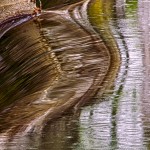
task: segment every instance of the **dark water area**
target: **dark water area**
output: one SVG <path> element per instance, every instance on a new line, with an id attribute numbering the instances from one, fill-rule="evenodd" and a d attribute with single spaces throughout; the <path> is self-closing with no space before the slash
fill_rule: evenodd
<path id="1" fill-rule="evenodd" d="M 42 0 L 44 10 L 40 16 L 33 18 L 25 15 L 7 22 L 1 25 L 0 54 L 0 149 L 21 150 L 27 149 L 50 150 L 120 150 L 124 149 L 133 150 L 150 150 L 150 122 L 149 118 L 150 114 L 149 108 L 150 86 L 150 66 L 150 49 L 149 45 L 150 41 L 149 27 L 150 23 L 150 6 L 148 1 L 136 0 L 132 1 L 114 0 L 94 0 L 76 1 L 62 0 L 50 1 Z"/>
<path id="2" fill-rule="evenodd" d="M 3 108 L 6 104 L 6 106 L 11 103 L 20 98 L 33 93 L 40 90 L 41 89 L 49 83 L 49 79 L 53 81 L 53 75 L 58 74 L 55 72 L 55 68 L 53 62 L 50 57 L 48 53 L 49 53 L 44 46 L 44 44 L 41 44 L 42 39 L 39 33 L 39 29 L 37 25 L 32 22 L 28 22 L 23 25 L 21 25 L 18 27 L 12 29 L 2 36 L 1 41 L 1 48 L 0 52 L 1 58 L 1 72 L 0 76 L 1 80 L 0 108 Z M 47 77 L 51 75 L 51 79 Z M 28 28 L 24 27 L 28 25 Z M 32 29 L 33 33 L 30 33 Z"/>
<path id="3" fill-rule="evenodd" d="M 70 4 L 74 4 L 75 3 L 83 1 L 81 0 L 54 0 L 56 1 L 50 0 L 40 0 L 42 1 L 37 1 L 36 5 L 39 7 L 40 7 L 40 2 L 42 5 L 42 9 L 55 9 L 60 8 L 66 6 Z"/>

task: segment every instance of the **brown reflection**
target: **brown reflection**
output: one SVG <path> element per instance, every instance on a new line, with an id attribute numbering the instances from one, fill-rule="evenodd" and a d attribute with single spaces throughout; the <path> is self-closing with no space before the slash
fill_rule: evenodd
<path id="1" fill-rule="evenodd" d="M 32 20 L 11 30 L 4 35 L 1 39 L 1 46 L 0 53 L 1 59 L 0 63 L 1 67 L 0 74 L 0 107 L 1 111 L 0 118 L 0 131 L 1 133 L 15 126 L 14 131 L 22 124 L 22 126 L 26 122 L 30 121 L 35 118 L 35 116 L 39 114 L 43 107 L 35 106 L 35 105 L 30 107 L 30 103 L 40 98 L 44 90 L 51 85 L 57 80 L 60 73 L 57 63 L 54 56 L 51 51 L 43 41 L 39 31 L 38 25 Z"/>
<path id="2" fill-rule="evenodd" d="M 22 25 L 12 30 L 4 35 L 1 39 L 1 44 L 0 53 L 1 59 L 0 63 L 1 67 L 0 74 L 0 109 L 2 109 L 2 107 L 7 106 L 16 100 L 20 98 L 33 93 L 37 91 L 39 91 L 43 89 L 48 85 L 56 78 L 58 70 L 51 55 L 47 50 L 47 46 L 42 43 L 42 40 L 40 36 L 38 27 L 36 27 L 37 25 L 32 21 L 25 24 L 24 27 Z M 29 28 L 25 28 L 26 25 Z"/>
<path id="3" fill-rule="evenodd" d="M 143 33 L 143 49 L 144 57 L 143 55 L 144 71 L 145 69 L 144 73 L 145 73 L 143 84 L 143 88 L 142 105 L 142 111 L 143 117 L 142 115 L 143 123 L 144 133 L 146 144 L 147 142 L 149 146 L 148 147 L 150 148 L 150 114 L 150 80 L 150 2 L 147 0 L 143 0 L 145 1 L 140 0 L 139 3 L 139 19 L 140 23 Z"/>
<path id="4" fill-rule="evenodd" d="M 17 27 L 11 30 L 2 37 L 2 49 L 1 51 L 2 61 L 6 67 L 1 71 L 2 75 L 1 76 L 3 84 L 1 86 L 2 100 L 4 100 L 2 107 L 9 104 L 6 99 L 8 99 L 10 103 L 15 100 L 17 100 L 10 109 L 6 110 L 1 113 L 1 126 L 0 124 L 1 133 L 7 131 L 13 136 L 18 132 L 24 132 L 33 131 L 40 132 L 42 127 L 46 124 L 47 121 L 60 116 L 67 110 L 71 108 L 76 111 L 94 96 L 98 90 L 106 75 L 109 68 L 110 60 L 109 52 L 107 48 L 100 38 L 94 34 L 91 29 L 84 29 L 78 20 L 82 17 L 75 14 L 78 12 L 74 11 L 76 5 L 71 6 L 67 8 L 69 12 L 64 14 L 64 11 L 49 12 L 42 15 L 37 19 L 38 25 L 33 20 Z M 10 93 L 5 93 L 6 89 Z M 59 74 L 61 78 L 57 78 Z M 5 99 L 2 98 L 4 94 Z M 5 76 L 6 73 L 9 76 Z M 81 3 L 76 6 L 83 4 Z"/>
<path id="5" fill-rule="evenodd" d="M 105 44 L 93 30 L 86 20 L 81 14 L 80 9 L 84 8 L 80 2 L 80 5 L 75 5 L 65 8 L 69 11 L 57 11 L 46 13 L 40 16 L 37 21 L 37 25 L 33 20 L 23 25 L 16 27 L 3 36 L 3 47 L 8 50 L 2 51 L 4 62 L 2 66 L 6 65 L 9 69 L 6 68 L 5 72 L 9 72 L 9 77 L 4 80 L 5 82 L 10 81 L 12 83 L 7 85 L 13 87 L 14 83 L 18 83 L 13 92 L 9 95 L 3 92 L 6 98 L 13 96 L 15 100 L 20 99 L 11 108 L 1 113 L 1 132 L 7 131 L 11 131 L 11 136 L 14 136 L 17 132 L 26 134 L 27 131 L 40 133 L 42 127 L 50 120 L 60 116 L 66 111 L 70 109 L 73 111 L 78 109 L 93 98 L 99 89 L 102 89 L 101 83 L 106 80 L 106 76 L 110 78 L 105 85 L 109 88 L 110 84 L 108 82 L 114 80 L 119 67 L 119 56 L 118 49 L 113 38 L 108 47 Z M 51 147 L 61 149 L 69 148 L 69 144 L 78 142 L 79 136 L 77 130 L 79 132 L 78 125 L 71 121 L 72 117 L 67 117 L 53 123 L 46 128 L 44 133 L 48 134 L 42 139 L 43 145 L 40 145 L 42 149 L 46 149 L 46 144 L 44 141 L 49 142 L 51 139 L 51 145 L 47 144 L 47 148 L 51 149 Z M 15 81 L 11 81 L 12 77 L 22 80 L 19 82 Z M 110 52 L 111 54 L 111 61 L 113 62 L 110 66 Z M 107 30 L 106 32 L 108 36 L 111 32 Z M 18 90 L 25 91 L 25 95 Z M 20 94 L 16 99 L 16 93 Z M 20 133 L 18 140 L 22 138 Z M 26 74 L 31 75 L 26 78 Z M 64 135 L 67 139 L 63 139 Z M 32 145 L 32 141 L 28 142 Z M 71 130 L 76 127 L 76 130 Z M 111 65 L 114 69 L 110 68 Z M 50 130 L 49 134 L 46 133 Z M 56 76 L 60 75 L 59 78 Z M 40 24 L 40 29 L 38 28 Z"/>

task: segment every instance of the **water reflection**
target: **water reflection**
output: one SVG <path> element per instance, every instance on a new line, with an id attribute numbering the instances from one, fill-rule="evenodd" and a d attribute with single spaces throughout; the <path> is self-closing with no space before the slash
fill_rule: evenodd
<path id="1" fill-rule="evenodd" d="M 79 131 L 80 131 L 79 127 L 79 123 L 78 116 L 74 116 L 70 115 L 70 116 L 68 115 L 52 123 L 45 128 L 43 136 L 41 140 L 39 148 L 42 149 L 51 149 L 56 150 L 60 149 L 63 150 L 76 149 L 77 145 L 82 143 L 79 142 L 80 136 Z M 80 146 L 81 150 L 83 148 L 84 150 L 84 147 Z"/>
<path id="2" fill-rule="evenodd" d="M 77 2 L 84 1 L 82 0 L 57 0 L 49 2 L 49 0 L 41 0 L 42 5 L 42 9 L 56 9 L 66 6 L 70 4 L 73 4 Z M 39 6 L 39 1 L 37 1 L 37 6 Z"/>
<path id="3" fill-rule="evenodd" d="M 102 102 L 96 104 L 82 109 L 80 116 L 79 124 L 77 129 L 79 133 L 80 137 L 75 145 L 74 149 L 125 149 L 137 149 L 141 150 L 146 148 L 144 144 L 144 138 L 142 125 L 141 112 L 141 100 L 143 80 L 143 66 L 142 57 L 143 53 L 142 48 L 141 33 L 138 22 L 137 9 L 137 1 L 124 3 L 124 1 L 117 1 L 116 9 L 115 8 L 114 13 L 116 11 L 116 16 L 112 15 L 109 19 L 111 21 L 107 21 L 106 12 L 100 12 L 99 17 L 96 13 L 95 15 L 98 19 L 101 15 L 105 17 L 105 19 L 102 17 L 96 22 L 93 14 L 90 20 L 94 25 L 97 32 L 103 33 L 106 43 L 112 39 L 111 46 L 113 42 L 114 44 L 111 32 L 113 33 L 121 52 L 122 62 L 121 68 L 115 83 L 114 87 L 107 90 Z M 93 6 L 95 3 L 95 8 L 100 6 L 103 8 L 109 5 L 103 1 L 93 1 Z M 105 23 L 103 26 L 101 22 Z M 112 6 L 114 6 L 113 3 L 112 1 Z M 99 99 L 98 96 L 95 98 Z"/>
<path id="4" fill-rule="evenodd" d="M 106 100 L 109 100 L 109 102 L 103 102 L 96 106 L 91 108 L 96 113 L 92 113 L 92 116 L 96 121 L 93 119 L 89 121 L 93 123 L 91 124 L 87 123 L 87 119 L 85 121 L 85 117 L 81 117 L 80 120 L 81 124 L 84 124 L 86 121 L 86 126 L 88 126 L 88 129 L 81 131 L 85 141 L 89 141 L 95 145 L 90 148 L 93 149 L 98 149 L 99 146 L 102 149 L 132 149 L 134 146 L 134 149 L 144 149 L 142 141 L 143 136 L 141 120 L 140 116 L 141 116 L 139 104 L 140 102 L 140 98 L 142 82 L 142 67 L 143 67 L 141 55 L 142 55 L 140 38 L 141 36 L 140 30 L 137 25 L 137 16 L 135 12 L 135 6 L 132 10 L 132 14 L 129 8 L 129 5 L 124 3 L 124 1 L 116 1 L 116 12 L 117 18 L 112 18 L 109 22 L 107 21 L 110 25 L 116 39 L 121 52 L 122 60 L 122 65 L 116 81 L 116 85 L 114 88 L 114 93 L 110 97 L 106 97 Z M 99 25 L 100 32 L 104 33 L 108 30 L 106 26 Z M 87 109 L 84 113 L 86 118 L 90 118 L 91 116 Z M 109 110 L 109 112 L 102 111 L 102 106 L 104 103 L 107 104 L 104 108 Z M 101 12 L 100 16 L 104 16 L 105 12 Z M 94 139 L 99 139 L 97 143 L 94 143 L 96 140 Z M 90 138 L 91 133 L 93 136 L 93 138 Z M 131 4 L 136 6 L 137 3 Z M 86 130 L 93 131 L 90 133 Z M 103 3 L 105 2 L 101 1 L 101 6 Z M 100 138 L 99 137 L 100 135 L 104 135 Z M 99 114 L 98 118 L 96 114 Z M 102 119 L 99 123 L 101 117 Z M 100 143 L 105 143 L 104 145 Z M 105 134 L 102 133 L 105 131 Z M 104 114 L 101 116 L 100 114 Z M 86 138 L 88 135 L 88 139 Z M 93 134 L 98 133 L 100 134 Z M 107 115 L 107 117 L 104 116 Z"/>
<path id="5" fill-rule="evenodd" d="M 44 95 L 40 100 L 33 96 L 34 103 L 30 103 L 33 107 L 27 107 L 27 113 L 32 108 L 40 110 L 36 116 L 43 114 L 44 110 L 49 110 L 49 106 L 59 106 L 64 103 L 64 107 L 58 107 L 58 109 L 52 109 L 57 112 L 64 111 L 77 103 L 80 97 L 82 97 L 76 108 L 81 106 L 85 103 L 84 99 L 89 100 L 94 100 L 86 107 L 82 107 L 80 112 L 68 115 L 53 121 L 47 121 L 58 113 L 50 113 L 46 119 L 36 120 L 33 121 L 33 127 L 35 122 L 40 125 L 47 124 L 43 131 L 42 135 L 33 133 L 26 135 L 21 138 L 22 134 L 15 137 L 14 141 L 6 143 L 7 149 L 20 149 L 14 144 L 21 143 L 22 149 L 60 149 L 65 150 L 70 149 L 85 150 L 127 149 L 140 150 L 149 149 L 149 111 L 148 107 L 149 101 L 149 44 L 149 34 L 147 34 L 149 30 L 149 8 L 148 3 L 140 1 L 139 6 L 139 12 L 142 17 L 140 25 L 138 21 L 137 6 L 137 0 L 133 1 L 113 0 L 95 0 L 91 1 L 87 1 L 91 4 L 84 3 L 84 5 L 73 5 L 63 11 L 58 10 L 54 12 L 50 11 L 42 15 L 36 24 L 32 22 L 28 23 L 34 25 L 34 30 L 41 35 L 35 35 L 40 38 L 42 36 L 44 43 L 52 48 L 51 52 L 45 53 L 44 58 L 52 54 L 46 63 L 53 61 L 52 66 L 57 70 L 55 74 L 51 74 L 51 69 L 43 75 L 57 76 L 56 74 L 60 75 L 52 88 L 46 88 Z M 43 87 L 38 83 L 32 87 L 34 93 L 34 87 L 37 91 L 41 90 L 35 88 Z M 10 117 L 4 119 L 11 127 L 14 122 L 10 123 Z M 95 94 L 100 87 L 100 90 L 96 96 L 88 94 L 94 91 Z M 140 26 L 144 29 L 143 35 L 144 39 L 141 38 L 142 32 Z M 102 75 L 106 76 L 100 86 Z M 66 100 L 75 100 L 75 102 L 66 103 Z M 48 85 L 44 83 L 44 88 L 50 86 L 52 80 Z M 27 118 L 31 119 L 30 115 L 36 117 L 32 114 L 27 114 Z M 23 124 L 17 121 L 17 124 L 26 128 Z M 103 49 L 99 55 L 99 45 Z M 14 111 L 10 111 L 6 116 L 16 116 L 9 115 Z M 120 54 L 121 56 L 121 65 L 119 69 Z M 24 102 L 21 108 L 18 112 L 25 106 Z M 86 9 L 87 5 L 89 7 L 87 13 Z M 22 29 L 26 29 L 25 26 L 21 26 Z M 143 51 L 143 40 L 145 46 Z M 108 49 L 111 56 L 108 56 Z M 4 57 L 0 57 L 2 62 Z M 143 67 L 145 70 L 145 75 L 143 72 Z M 59 0 L 55 2 L 60 4 Z M 141 59 L 144 54 L 144 60 Z M 8 39 L 4 37 L 4 41 Z M 34 70 L 34 66 L 30 71 Z M 34 131 L 34 126 L 31 131 Z M 37 83 L 39 79 L 37 76 Z M 143 19 L 143 13 L 145 17 Z M 42 75 L 44 79 L 46 77 Z"/>
<path id="6" fill-rule="evenodd" d="M 122 64 L 119 75 L 119 76 L 116 82 L 119 86 L 121 82 L 121 85 L 118 92 L 114 93 L 115 95 L 113 99 L 112 106 L 112 130 L 114 135 L 112 135 L 112 141 L 113 147 L 115 143 L 114 149 L 125 149 L 123 148 L 132 149 L 146 149 L 143 141 L 148 141 L 149 137 L 147 136 L 143 139 L 143 132 L 141 114 L 141 106 L 143 105 L 145 109 L 142 112 L 147 112 L 147 116 L 149 111 L 146 108 L 148 101 L 142 105 L 141 102 L 142 88 L 143 84 L 142 83 L 144 79 L 143 76 L 143 67 L 142 58 L 143 54 L 142 47 L 141 32 L 137 20 L 136 6 L 137 2 L 135 0 L 133 3 L 129 2 L 129 4 L 125 5 L 122 0 L 122 4 L 118 1 L 116 10 L 117 12 L 118 19 L 113 22 L 116 24 L 114 33 L 121 51 L 122 57 Z M 145 16 L 149 16 L 149 8 L 145 3 L 145 7 L 143 7 L 143 2 L 139 7 L 140 13 L 145 11 Z M 145 125 L 144 132 L 148 134 L 145 135 L 149 135 L 148 128 L 146 128 L 150 125 Z M 145 22 L 144 20 L 147 20 L 146 26 L 148 27 L 149 21 L 145 17 L 141 23 Z M 149 79 L 145 79 L 147 86 L 145 86 L 148 90 Z M 148 38 L 144 38 L 147 44 L 145 45 L 149 45 L 149 41 L 147 41 Z M 145 92 L 145 96 L 146 96 L 148 100 L 148 92 Z M 148 37 L 148 30 L 145 35 L 144 37 Z M 147 56 L 148 50 L 146 50 L 146 58 Z M 143 12 L 141 16 L 143 18 Z M 145 117 L 144 121 L 148 117 Z M 148 66 L 146 70 L 148 71 Z M 120 75 L 123 75 L 122 78 Z M 111 144 L 111 148 L 113 148 L 112 146 Z M 145 63 L 148 64 L 150 63 Z"/>
<path id="7" fill-rule="evenodd" d="M 18 145 L 13 145 L 13 143 L 19 143 L 22 145 L 22 149 L 32 147 L 36 147 L 34 141 L 39 141 L 41 136 L 32 136 L 33 142 L 28 138 L 28 134 L 32 132 L 40 134 L 47 121 L 58 117 L 66 111 L 72 108 L 72 111 L 76 111 L 94 96 L 101 86 L 101 84 L 104 80 L 110 66 L 110 58 L 109 51 L 100 37 L 96 35 L 92 27 L 89 23 L 86 16 L 82 16 L 81 12 L 86 11 L 87 3 L 78 3 L 65 8 L 66 10 L 49 11 L 45 12 L 37 19 L 33 19 L 10 30 L 3 35 L 1 43 L 2 47 L 1 51 L 2 61 L 6 66 L 6 70 L 2 68 L 2 79 L 5 73 L 9 77 L 3 79 L 4 82 L 1 88 L 5 90 L 1 90 L 2 94 L 1 99 L 1 107 L 4 111 L 1 112 L 1 123 L 0 127 L 1 133 L 1 140 L 7 140 L 10 142 L 5 142 L 5 146 L 1 147 L 2 150 L 6 147 L 12 149 L 18 149 Z M 16 33 L 18 36 L 14 37 Z M 8 94 L 6 91 L 7 88 Z"/>
<path id="8" fill-rule="evenodd" d="M 150 149 L 150 118 L 149 120 L 150 112 L 149 107 L 150 89 L 150 65 L 149 67 L 150 63 L 150 5 L 149 1 L 142 1 L 140 0 L 139 3 L 139 21 L 143 32 L 142 36 L 143 42 L 143 53 L 144 73 L 143 86 L 141 100 L 142 119 L 144 132 L 144 144 L 147 145 L 148 148 L 146 149 Z"/>
<path id="9" fill-rule="evenodd" d="M 23 26 L 27 25 L 28 29 L 24 28 L 22 25 L 12 30 L 4 35 L 1 39 L 1 47 L 0 51 L 1 59 L 0 64 L 1 62 L 1 71 L 0 78 L 1 76 L 0 99 L 0 109 L 1 109 L 11 103 L 20 98 L 33 93 L 36 91 L 39 91 L 52 81 L 48 79 L 49 75 L 53 81 L 57 75 L 57 71 L 56 66 L 52 57 L 47 49 L 46 45 L 42 44 L 42 39 L 39 33 L 39 30 L 37 26 L 34 22 L 28 22 Z M 31 35 L 31 31 L 32 29 L 32 33 Z M 21 42 L 24 41 L 23 43 Z M 43 70 L 42 72 L 40 71 Z"/>

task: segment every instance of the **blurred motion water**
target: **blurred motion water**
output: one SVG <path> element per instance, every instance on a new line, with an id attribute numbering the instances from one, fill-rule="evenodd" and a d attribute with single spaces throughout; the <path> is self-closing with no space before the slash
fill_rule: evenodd
<path id="1" fill-rule="evenodd" d="M 0 149 L 9 149 L 18 150 L 22 149 L 59 150 L 67 150 L 71 149 L 78 150 L 120 150 L 124 149 L 133 150 L 145 150 L 150 149 L 150 122 L 149 117 L 150 113 L 149 109 L 150 73 L 150 50 L 149 46 L 150 40 L 150 4 L 148 1 L 136 0 L 129 1 L 119 0 L 108 0 L 62 1 L 58 0 L 49 3 L 43 0 L 43 8 L 50 8 L 44 11 L 38 18 L 29 18 L 19 25 L 12 26 L 7 24 L 9 29 L 6 33 L 4 26 L 1 26 L 0 73 L 0 107 L 1 111 L 0 116 Z M 27 17 L 23 15 L 23 20 Z"/>

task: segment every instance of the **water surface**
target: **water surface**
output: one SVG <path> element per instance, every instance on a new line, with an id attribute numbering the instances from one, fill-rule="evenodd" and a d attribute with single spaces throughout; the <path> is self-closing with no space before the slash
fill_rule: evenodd
<path id="1" fill-rule="evenodd" d="M 1 108 L 10 104 L 14 105 L 11 110 L 7 109 L 1 113 L 1 133 L 11 130 L 12 135 L 19 133 L 9 142 L 3 142 L 5 138 L 1 137 L 2 148 L 13 149 L 40 149 L 65 150 L 69 149 L 80 150 L 100 150 L 119 149 L 144 150 L 149 149 L 150 141 L 149 131 L 150 123 L 149 116 L 150 112 L 148 108 L 149 104 L 149 55 L 149 22 L 150 7 L 148 2 L 136 1 L 108 0 L 92 0 L 76 5 L 67 6 L 71 1 L 66 1 L 66 6 L 61 10 L 50 11 L 45 11 L 38 20 L 32 20 L 17 27 L 9 31 L 2 37 L 1 64 L 3 72 L 1 72 L 1 100 Z M 75 107 L 80 109 L 78 112 L 74 111 L 65 115 L 58 119 L 51 121 L 51 119 L 54 115 L 46 115 L 44 111 L 49 113 L 49 108 L 52 107 L 54 112 L 56 106 L 61 106 L 62 102 L 72 99 L 73 100 L 78 99 L 82 97 Z M 65 107 L 60 107 L 59 112 L 65 108 L 76 103 L 72 101 L 66 103 Z M 43 132 L 33 132 L 40 129 L 39 126 L 44 125 Z M 55 5 L 51 2 L 51 6 L 43 6 L 47 8 L 51 8 Z M 61 2 L 56 0 L 57 5 L 61 7 Z M 33 122 L 29 121 L 33 118 L 37 118 Z M 23 115 L 24 122 L 20 123 Z M 21 147 L 15 144 L 20 143 Z M 17 115 L 21 112 L 21 116 Z M 27 130 L 23 129 L 27 126 Z M 26 134 L 28 130 L 30 134 Z M 25 44 L 22 45 L 23 40 Z"/>

